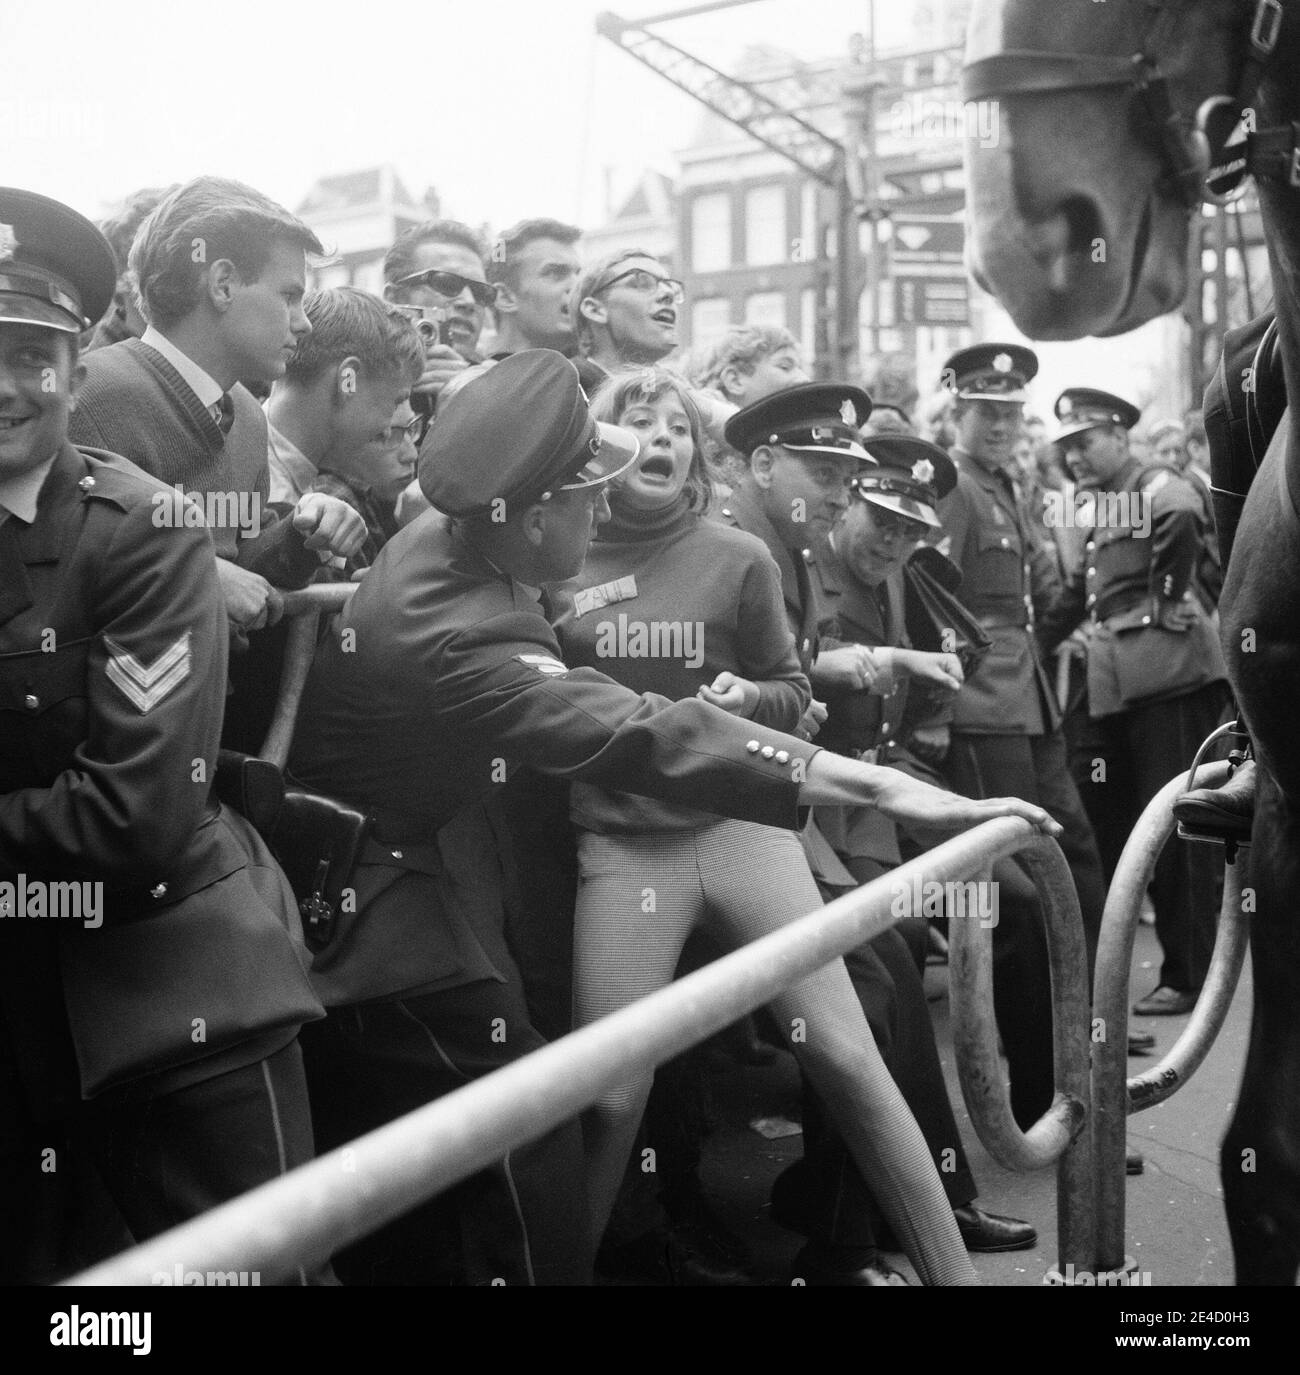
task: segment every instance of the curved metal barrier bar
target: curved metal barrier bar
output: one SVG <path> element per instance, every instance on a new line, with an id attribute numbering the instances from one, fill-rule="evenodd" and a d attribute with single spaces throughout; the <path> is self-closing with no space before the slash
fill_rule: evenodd
<path id="1" fill-rule="evenodd" d="M 1022 1132 L 1012 1115 L 1004 1070 L 999 1059 L 993 1005 L 992 928 L 982 922 L 950 920 L 950 992 L 954 1021 L 954 1041 L 963 1096 L 981 1141 L 1003 1167 L 1020 1172 L 1041 1169 L 1058 1160 L 1058 1262 L 1063 1274 L 1068 1266 L 1091 1271 L 1096 1253 L 1091 1138 L 1084 1129 L 1090 1111 L 1089 1010 L 1087 956 L 1077 892 L 1063 853 L 1053 840 L 1040 836 L 1009 849 L 1027 870 L 1043 900 L 1051 974 L 1056 1102 L 1027 1132 Z"/>
<path id="2" fill-rule="evenodd" d="M 1131 1110 L 1127 1066 L 1129 975 L 1140 907 L 1160 853 L 1175 827 L 1171 804 L 1188 789 L 1189 780 L 1180 774 L 1163 787 L 1148 804 L 1124 848 L 1108 893 L 1099 939 L 1094 984 L 1094 1016 L 1102 1034 L 1094 1048 L 1092 1087 L 1097 1200 L 1097 1273 L 1124 1268 L 1126 1119 Z M 1208 978 L 1191 1021 L 1173 1049 L 1156 1068 L 1134 1081 L 1135 1085 L 1171 1070 L 1182 1076 L 1151 1102 L 1159 1101 L 1180 1086 L 1203 1059 L 1222 1024 L 1241 966 L 1246 940 L 1238 900 L 1232 913 L 1227 913 L 1226 898 L 1239 890 L 1236 884 L 1225 884 L 1225 911 L 1220 920 Z M 1227 779 L 1229 767 L 1225 760 L 1201 767 L 1194 780 L 1197 787 L 1217 787 Z M 1139 1088 L 1139 1096 L 1152 1091 Z"/>
<path id="3" fill-rule="evenodd" d="M 1250 924 L 1242 909 L 1241 865 L 1235 863 L 1225 867 L 1224 893 L 1212 956 L 1205 983 L 1186 1027 L 1162 1060 L 1151 1069 L 1126 1081 L 1127 1111 L 1129 1116 L 1158 1104 L 1177 1092 L 1199 1068 L 1221 1031 L 1235 993 L 1249 945 Z"/>
<path id="4" fill-rule="evenodd" d="M 619 1011 L 237 1199 L 67 1281 L 71 1285 L 148 1285 L 154 1273 L 183 1269 L 258 1271 L 266 1282 L 321 1264 L 330 1254 L 581 1112 L 635 1068 L 656 1066 L 768 1001 L 775 993 L 893 925 L 905 914 L 895 896 L 929 880 L 957 880 L 1042 839 L 1023 821 L 1004 817 L 963 833 L 874 882 Z"/>
<path id="5" fill-rule="evenodd" d="M 261 756 L 283 769 L 287 761 L 299 706 L 314 656 L 321 615 L 334 613 L 345 607 L 358 586 L 355 582 L 334 584 L 314 584 L 300 590 L 281 593 L 283 616 L 292 618 L 288 631 L 280 685 L 273 717 L 261 750 Z"/>

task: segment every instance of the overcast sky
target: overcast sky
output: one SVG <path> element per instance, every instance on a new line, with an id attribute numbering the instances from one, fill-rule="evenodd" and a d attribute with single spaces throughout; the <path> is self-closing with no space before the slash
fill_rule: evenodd
<path id="1" fill-rule="evenodd" d="M 3 181 L 59 197 L 93 217 L 137 187 L 214 173 L 238 177 L 294 208 L 316 176 L 391 160 L 415 197 L 433 183 L 450 215 L 499 227 L 525 215 L 549 214 L 590 224 L 601 217 L 606 166 L 621 192 L 646 165 L 673 170 L 673 152 L 690 138 L 701 107 L 595 33 L 595 15 L 607 7 L 629 18 L 683 7 L 670 0 L 574 0 L 223 0 L 197 9 L 183 0 L 74 0 L 45 4 L 0 0 L 0 50 L 6 71 L 0 90 L 0 169 Z M 729 71 L 747 43 L 770 42 L 807 57 L 844 56 L 850 34 L 868 28 L 868 0 L 757 0 L 738 9 L 672 22 L 658 32 Z M 905 41 L 907 0 L 879 2 L 881 43 Z"/>

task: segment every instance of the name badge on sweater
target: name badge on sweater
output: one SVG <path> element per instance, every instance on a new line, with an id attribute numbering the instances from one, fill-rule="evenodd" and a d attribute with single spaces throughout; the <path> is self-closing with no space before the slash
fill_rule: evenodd
<path id="1" fill-rule="evenodd" d="M 583 590 L 575 594 L 573 601 L 575 617 L 580 617 L 592 611 L 598 610 L 615 603 L 635 598 L 638 594 L 635 577 L 628 575 L 613 581 Z"/>

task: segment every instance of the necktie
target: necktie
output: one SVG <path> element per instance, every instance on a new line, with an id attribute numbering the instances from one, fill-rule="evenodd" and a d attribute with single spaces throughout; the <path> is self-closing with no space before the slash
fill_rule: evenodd
<path id="1" fill-rule="evenodd" d="M 223 436 L 228 436 L 234 421 L 234 405 L 233 400 L 229 392 L 225 392 L 218 401 L 209 408 L 212 417 L 218 426 Z"/>

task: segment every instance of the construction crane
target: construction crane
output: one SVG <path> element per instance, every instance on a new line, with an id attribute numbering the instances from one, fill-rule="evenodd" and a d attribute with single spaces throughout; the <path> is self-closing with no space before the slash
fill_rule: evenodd
<path id="1" fill-rule="evenodd" d="M 858 241 L 858 222 L 872 212 L 870 185 L 863 178 L 861 161 L 848 155 L 845 146 L 794 111 L 793 103 L 802 93 L 792 80 L 783 92 L 789 99 L 781 101 L 756 85 L 731 76 L 652 31 L 648 26 L 749 3 L 753 0 L 720 0 L 628 21 L 609 11 L 596 17 L 597 33 L 756 141 L 781 155 L 834 194 L 834 210 L 829 222 L 820 226 L 818 250 L 820 308 L 815 352 L 822 370 L 843 378 L 857 375 L 858 331 L 858 302 L 864 283 Z M 834 257 L 830 253 L 833 229 Z M 876 276 L 873 253 L 872 278 Z"/>

